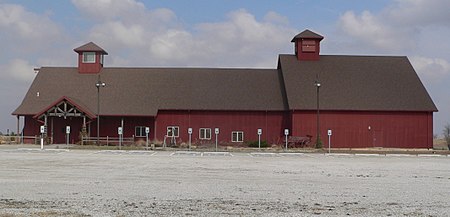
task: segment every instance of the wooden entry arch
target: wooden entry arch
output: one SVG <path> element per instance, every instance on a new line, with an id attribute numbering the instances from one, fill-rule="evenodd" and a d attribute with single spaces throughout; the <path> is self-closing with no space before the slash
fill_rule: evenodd
<path id="1" fill-rule="evenodd" d="M 80 104 L 75 102 L 75 100 L 65 96 L 64 96 L 57 100 L 45 109 L 40 112 L 33 117 L 35 119 L 42 123 L 46 127 L 47 131 L 44 136 L 47 138 L 48 143 L 62 143 L 66 140 L 65 135 L 66 137 L 65 130 L 57 130 L 60 128 L 65 128 L 65 126 L 70 126 L 72 130 L 71 142 L 78 142 L 81 133 L 87 135 L 87 123 L 91 122 L 96 116 L 85 107 L 80 106 Z"/>

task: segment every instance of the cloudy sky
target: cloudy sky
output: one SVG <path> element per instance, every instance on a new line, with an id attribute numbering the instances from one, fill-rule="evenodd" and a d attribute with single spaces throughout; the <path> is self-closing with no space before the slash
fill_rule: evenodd
<path id="1" fill-rule="evenodd" d="M 324 36 L 321 54 L 379 55 L 407 55 L 440 111 L 434 115 L 435 134 L 440 134 L 444 125 L 450 121 L 450 99 L 449 95 L 450 69 L 450 0 L 383 0 L 371 1 L 349 0 L 245 0 L 241 1 L 223 0 L 150 0 L 146 1 L 132 0 L 0 0 L 0 100 L 0 131 L 6 133 L 7 129 L 16 130 L 16 118 L 10 114 L 21 102 L 35 75 L 33 68 L 44 66 L 76 66 L 77 55 L 72 49 L 92 40 L 110 53 L 105 60 L 105 66 L 183 66 L 228 67 L 252 67 L 275 68 L 278 53 L 293 53 L 293 47 L 290 41 L 294 35 L 308 28 Z"/>

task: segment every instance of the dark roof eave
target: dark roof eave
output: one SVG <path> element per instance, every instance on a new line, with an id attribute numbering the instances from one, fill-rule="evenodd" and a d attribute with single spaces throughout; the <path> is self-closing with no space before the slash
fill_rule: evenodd
<path id="1" fill-rule="evenodd" d="M 320 109 L 320 111 L 333 112 L 438 112 L 438 110 L 414 110 L 396 109 L 392 110 L 380 109 Z M 290 108 L 291 111 L 317 111 L 317 108 Z"/>
<path id="2" fill-rule="evenodd" d="M 297 38 L 298 39 L 319 39 L 319 41 L 323 40 L 324 38 L 323 36 L 311 31 L 307 29 L 302 32 L 296 35 L 291 41 L 291 42 L 295 42 Z"/>
<path id="3" fill-rule="evenodd" d="M 156 117 L 156 115 L 152 114 L 100 114 L 100 116 L 105 117 L 105 116 L 116 117 Z"/>
<path id="4" fill-rule="evenodd" d="M 265 112 L 283 112 L 288 111 L 290 110 L 282 109 L 183 109 L 185 108 L 179 109 L 175 109 L 171 108 L 173 109 L 158 109 L 158 113 L 160 111 L 206 111 L 225 112 Z"/>

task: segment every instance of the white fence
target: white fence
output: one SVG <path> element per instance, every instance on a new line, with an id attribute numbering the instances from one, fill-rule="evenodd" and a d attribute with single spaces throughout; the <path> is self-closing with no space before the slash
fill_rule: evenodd
<path id="1" fill-rule="evenodd" d="M 40 144 L 40 137 L 41 136 L 38 135 L 34 136 L 0 136 L 0 144 Z M 99 141 L 100 145 L 119 145 L 120 138 L 118 137 L 112 137 L 106 136 L 108 137 L 99 137 Z M 83 145 L 97 144 L 97 137 L 83 137 L 80 143 Z M 122 145 L 133 145 L 135 144 L 134 137 L 126 137 L 122 138 Z M 50 142 L 51 144 L 51 141 L 47 141 Z"/>
<path id="2" fill-rule="evenodd" d="M 98 137 L 98 142 L 99 140 L 100 145 L 114 145 L 118 146 L 120 141 L 120 138 L 118 137 L 112 137 L 106 136 L 108 137 Z M 82 136 L 81 145 L 84 145 L 97 144 L 97 137 L 83 137 Z M 122 145 L 133 145 L 135 144 L 134 137 L 126 137 L 122 138 Z"/>

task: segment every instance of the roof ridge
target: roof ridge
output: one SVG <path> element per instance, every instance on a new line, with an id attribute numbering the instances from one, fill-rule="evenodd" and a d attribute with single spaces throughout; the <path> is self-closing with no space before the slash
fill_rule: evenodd
<path id="1" fill-rule="evenodd" d="M 108 53 L 102 48 L 96 44 L 92 42 L 89 42 L 81 46 L 74 49 L 74 51 L 78 53 L 86 51 L 91 51 L 100 52 L 106 55 L 108 55 Z"/>
<path id="2" fill-rule="evenodd" d="M 322 57 L 377 57 L 390 58 L 407 57 L 409 56 L 403 55 L 369 55 L 359 55 L 341 54 L 325 54 L 323 55 L 319 55 Z M 295 57 L 295 55 L 293 54 L 279 54 L 279 56 L 290 56 Z"/>

